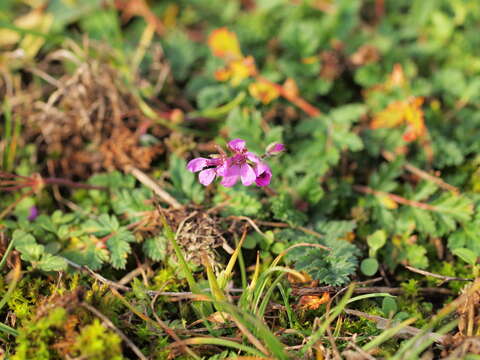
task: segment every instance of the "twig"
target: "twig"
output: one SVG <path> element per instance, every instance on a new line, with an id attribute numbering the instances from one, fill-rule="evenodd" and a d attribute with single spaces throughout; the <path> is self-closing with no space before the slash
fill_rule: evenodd
<path id="1" fill-rule="evenodd" d="M 89 274 L 95 279 L 109 286 L 125 291 L 129 291 L 132 289 L 128 287 L 110 280 L 105 278 L 101 275 L 95 272 L 89 268 L 90 267 L 80 265 L 73 262 L 68 259 L 64 258 L 65 261 L 71 266 L 83 272 L 85 272 Z"/>
<path id="2" fill-rule="evenodd" d="M 262 235 L 265 236 L 263 232 L 261 232 L 259 228 L 254 226 L 255 224 L 268 226 L 272 227 L 287 228 L 292 228 L 306 233 L 319 238 L 323 238 L 322 234 L 315 231 L 302 226 L 291 226 L 287 223 L 279 222 L 271 222 L 267 221 L 255 220 L 245 216 L 230 216 L 229 218 L 244 220 L 248 222 L 258 232 Z"/>
<path id="3" fill-rule="evenodd" d="M 117 333 L 122 339 L 131 349 L 135 353 L 139 359 L 144 360 L 148 360 L 134 343 L 120 330 L 104 315 L 96 309 L 90 305 L 82 301 L 81 305 L 103 321 L 103 323 Z"/>
<path id="4" fill-rule="evenodd" d="M 118 281 L 118 284 L 125 285 L 129 283 L 131 281 L 136 277 L 141 274 L 142 274 L 143 271 L 148 268 L 148 264 L 142 264 L 132 271 L 127 274 Z"/>
<path id="5" fill-rule="evenodd" d="M 262 82 L 268 83 L 268 84 L 276 89 L 282 97 L 294 104 L 308 115 L 314 117 L 321 115 L 321 111 L 309 103 L 304 99 L 297 94 L 287 91 L 283 86 L 271 81 L 267 79 L 262 76 L 256 75 L 256 79 Z"/>
<path id="6" fill-rule="evenodd" d="M 372 360 L 376 360 L 374 357 L 359 347 L 353 342 L 351 342 L 353 341 L 349 342 L 349 346 L 356 350 L 357 352 L 363 356 L 363 358 L 361 359 Z"/>
<path id="7" fill-rule="evenodd" d="M 360 185 L 354 185 L 353 187 L 356 191 L 367 194 L 371 194 L 371 195 L 387 197 L 397 203 L 414 207 L 429 211 L 438 211 L 437 207 L 424 203 L 419 202 L 407 199 L 403 197 L 383 191 L 375 190 L 369 187 Z"/>
<path id="8" fill-rule="evenodd" d="M 458 188 L 445 182 L 444 180 L 425 171 L 416 167 L 412 163 L 407 162 L 402 166 L 408 171 L 412 173 L 425 180 L 433 182 L 441 188 L 456 193 L 460 192 Z M 389 161 L 395 160 L 395 154 L 385 151 L 381 153 L 385 159 Z"/>
<path id="9" fill-rule="evenodd" d="M 146 174 L 139 169 L 129 165 L 125 167 L 125 171 L 132 174 L 138 181 L 149 188 L 156 194 L 160 197 L 160 199 L 174 208 L 180 208 L 183 206 L 167 192 L 160 187 L 157 183 Z"/>
<path id="10" fill-rule="evenodd" d="M 405 269 L 406 268 L 411 271 L 419 274 L 436 278 L 446 281 L 474 281 L 474 279 L 470 279 L 455 277 L 446 276 L 429 272 L 424 270 L 418 269 L 414 267 L 405 265 Z"/>
<path id="11" fill-rule="evenodd" d="M 248 222 L 254 229 L 256 231 L 261 235 L 264 237 L 266 237 L 265 233 L 261 231 L 257 225 L 256 226 L 255 221 L 250 218 L 246 216 L 229 216 L 228 218 L 239 220 L 243 220 Z"/>
<path id="12" fill-rule="evenodd" d="M 384 329 L 389 328 L 392 322 L 391 320 L 383 318 L 379 316 L 371 315 L 367 313 L 351 309 L 346 309 L 344 310 L 347 314 L 365 318 L 376 323 L 378 329 Z M 406 326 L 398 332 L 395 336 L 405 337 L 416 336 L 423 331 L 419 329 L 411 326 Z M 437 343 L 442 344 L 444 343 L 447 337 L 444 335 L 432 332 L 427 332 L 424 336 L 432 340 Z"/>
<path id="13" fill-rule="evenodd" d="M 296 296 L 313 295 L 320 295 L 326 292 L 332 293 L 336 293 L 344 290 L 346 288 L 331 286 L 324 286 L 322 287 L 293 287 L 292 291 L 292 295 Z M 353 289 L 353 293 L 357 294 L 384 293 L 388 293 L 394 295 L 400 295 L 405 292 L 403 288 L 387 287 L 361 287 Z M 440 288 L 421 288 L 417 291 L 422 295 L 454 295 L 454 292 L 448 289 Z"/>

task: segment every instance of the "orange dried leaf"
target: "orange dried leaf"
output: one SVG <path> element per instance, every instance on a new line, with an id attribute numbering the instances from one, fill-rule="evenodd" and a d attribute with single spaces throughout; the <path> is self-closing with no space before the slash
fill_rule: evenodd
<path id="1" fill-rule="evenodd" d="M 231 70 L 228 68 L 223 68 L 215 71 L 214 76 L 217 81 L 221 81 L 224 82 L 229 80 L 231 76 Z"/>
<path id="2" fill-rule="evenodd" d="M 243 58 L 243 56 L 241 52 L 239 42 L 237 37 L 235 33 L 230 31 L 226 27 L 222 27 L 213 31 L 208 38 L 208 45 L 215 56 L 223 58 L 230 60 Z"/>
<path id="3" fill-rule="evenodd" d="M 321 297 L 320 297 L 316 295 L 306 295 L 301 297 L 299 301 L 300 308 L 305 309 L 311 310 L 315 310 L 317 309 L 323 304 L 327 303 L 330 299 L 330 295 L 328 292 L 324 292 Z"/>
<path id="4" fill-rule="evenodd" d="M 251 96 L 259 100 L 264 104 L 269 104 L 273 100 L 279 97 L 279 92 L 277 88 L 271 84 L 267 82 L 263 81 L 257 81 L 249 85 L 249 91 Z"/>
<path id="5" fill-rule="evenodd" d="M 424 121 L 424 114 L 421 108 L 423 101 L 422 96 L 403 101 L 396 101 L 392 103 L 384 110 L 378 113 L 373 119 L 370 126 L 372 129 L 385 128 L 391 128 L 399 126 L 403 124 L 407 126 L 406 131 L 403 137 L 405 141 L 409 142 L 425 135 L 427 131 Z"/>
<path id="6" fill-rule="evenodd" d="M 283 85 L 283 89 L 285 94 L 285 97 L 290 98 L 298 97 L 299 93 L 298 87 L 294 79 L 292 78 L 287 78 L 287 79 Z"/>
<path id="7" fill-rule="evenodd" d="M 398 63 L 394 65 L 392 72 L 389 77 L 387 82 L 387 86 L 388 88 L 395 87 L 401 87 L 405 86 L 406 82 L 405 74 L 404 73 L 403 68 L 400 63 L 399 65 Z"/>

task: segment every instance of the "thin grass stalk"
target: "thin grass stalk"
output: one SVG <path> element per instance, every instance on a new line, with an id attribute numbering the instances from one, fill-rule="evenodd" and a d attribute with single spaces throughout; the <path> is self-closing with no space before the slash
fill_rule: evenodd
<path id="1" fill-rule="evenodd" d="M 246 311 L 243 311 L 237 306 L 227 303 L 223 303 L 224 310 L 232 316 L 237 321 L 243 324 L 248 329 L 255 332 L 257 336 L 266 346 L 268 350 L 267 353 L 270 353 L 275 359 L 284 360 L 289 359 L 289 355 L 284 351 L 284 346 L 265 324 L 262 320 Z"/>
<path id="2" fill-rule="evenodd" d="M 4 100 L 3 107 L 3 111 L 5 120 L 4 135 L 4 150 L 2 164 L 2 168 L 6 171 L 10 171 L 9 156 L 10 149 L 9 145 L 12 137 L 12 116 L 10 106 L 8 102 Z"/>
<path id="3" fill-rule="evenodd" d="M 14 240 L 12 239 L 9 243 L 7 248 L 5 252 L 2 257 L 1 261 L 0 262 L 0 271 L 2 270 L 6 263 L 8 257 L 13 248 L 14 244 Z"/>
<path id="4" fill-rule="evenodd" d="M 1 323 L 0 324 L 0 331 L 1 331 L 10 335 L 16 336 L 15 337 L 19 335 L 18 331 L 5 324 Z"/>
<path id="5" fill-rule="evenodd" d="M 418 340 L 428 332 L 432 330 L 438 323 L 454 311 L 464 300 L 480 289 L 480 281 L 475 281 L 472 285 L 465 293 L 458 298 L 453 301 L 442 308 L 431 320 L 431 321 L 422 328 L 420 333 L 415 336 L 409 340 L 403 343 L 400 348 L 392 359 L 393 360 L 398 360 L 403 359 L 403 355 L 411 349 L 411 347 L 415 345 Z"/>
<path id="6" fill-rule="evenodd" d="M 201 294 L 200 288 L 195 279 L 191 271 L 190 270 L 181 250 L 181 249 L 176 240 L 176 236 L 169 225 L 167 223 L 165 217 L 162 216 L 162 221 L 167 239 L 170 241 L 173 247 L 180 264 L 180 266 L 186 278 L 190 288 L 193 293 Z"/>
<path id="7" fill-rule="evenodd" d="M 272 283 L 267 290 L 260 305 L 257 313 L 255 314 L 261 319 L 263 319 L 266 309 L 268 305 L 273 292 L 277 285 L 278 285 L 285 275 L 285 273 L 281 273 Z"/>
<path id="8" fill-rule="evenodd" d="M 13 293 L 21 276 L 21 264 L 19 260 L 15 265 L 15 266 L 13 270 L 13 276 L 12 280 L 4 297 L 1 299 L 0 304 L 0 311 L 3 307 L 8 301 Z"/>
<path id="9" fill-rule="evenodd" d="M 278 271 L 291 274 L 299 278 L 302 278 L 302 276 L 299 272 L 285 267 L 275 266 L 271 266 L 261 275 L 259 279 L 259 283 L 254 293 L 254 297 L 253 308 L 252 312 L 258 314 L 257 310 L 259 305 L 260 299 L 263 293 L 271 274 L 274 272 Z"/>
<path id="10" fill-rule="evenodd" d="M 417 320 L 416 318 L 411 318 L 402 322 L 391 328 L 387 329 L 380 334 L 380 335 L 376 337 L 371 341 L 362 347 L 362 351 L 363 350 L 367 352 L 372 349 L 376 348 L 384 342 L 390 339 L 403 329 L 411 324 Z"/>
<path id="11" fill-rule="evenodd" d="M 183 339 L 183 344 L 188 345 L 214 345 L 226 347 L 235 349 L 263 358 L 265 354 L 263 354 L 254 348 L 229 340 L 211 337 L 196 337 L 184 340 Z M 175 344 L 173 345 L 177 346 L 180 344 Z"/>
<path id="12" fill-rule="evenodd" d="M 248 285 L 247 283 L 247 279 L 245 262 L 243 257 L 243 253 L 240 246 L 240 248 L 238 258 L 238 264 L 240 271 L 241 279 L 242 289 L 246 290 Z"/>
<path id="13" fill-rule="evenodd" d="M 9 170 L 11 171 L 12 170 L 14 166 L 17 148 L 18 140 L 20 137 L 21 123 L 18 117 L 15 117 L 14 122 L 14 127 L 12 139 L 11 138 L 9 153 L 8 162 L 10 166 Z"/>
<path id="14" fill-rule="evenodd" d="M 282 297 L 287 314 L 288 321 L 289 323 L 289 327 L 293 329 L 295 326 L 294 327 L 294 322 L 293 320 L 294 314 L 290 305 L 289 298 L 286 291 L 285 290 L 282 285 L 280 283 L 276 285 Z"/>
<path id="15" fill-rule="evenodd" d="M 302 355 L 305 355 L 308 350 L 310 350 L 320 338 L 324 336 L 324 333 L 326 329 L 344 309 L 346 306 L 353 292 L 354 286 L 350 286 L 342 299 L 338 305 L 331 310 L 324 321 L 320 327 L 316 332 L 311 335 L 309 340 L 303 347 L 301 351 Z"/>
<path id="16" fill-rule="evenodd" d="M 416 359 L 427 347 L 431 345 L 434 341 L 433 337 L 429 336 L 424 336 L 427 334 L 423 334 L 423 336 L 416 341 L 412 347 L 408 348 L 404 354 L 400 359 Z M 446 334 L 455 328 L 458 324 L 458 319 L 455 319 L 440 328 L 436 333 L 442 335 Z M 424 339 L 420 342 L 418 341 Z"/>

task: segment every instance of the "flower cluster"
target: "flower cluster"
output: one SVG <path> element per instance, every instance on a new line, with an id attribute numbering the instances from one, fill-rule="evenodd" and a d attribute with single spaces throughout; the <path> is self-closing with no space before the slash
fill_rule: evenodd
<path id="1" fill-rule="evenodd" d="M 247 150 L 245 141 L 241 139 L 234 139 L 228 143 L 228 149 L 233 153 L 229 157 L 221 148 L 218 154 L 214 155 L 210 158 L 199 157 L 192 160 L 187 164 L 187 169 L 192 172 L 199 172 L 199 179 L 200 183 L 206 186 L 212 183 L 216 177 L 222 177 L 221 184 L 226 187 L 232 187 L 240 180 L 244 186 L 249 186 L 254 183 L 258 186 L 266 186 L 270 184 L 272 173 L 269 167 L 262 159 L 266 157 L 283 151 L 285 148 L 283 144 L 273 144 L 267 148 L 266 154 L 261 157 Z"/>

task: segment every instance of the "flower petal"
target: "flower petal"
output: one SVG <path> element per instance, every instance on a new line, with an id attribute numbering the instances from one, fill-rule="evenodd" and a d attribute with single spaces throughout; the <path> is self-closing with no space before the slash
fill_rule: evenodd
<path id="1" fill-rule="evenodd" d="M 257 186 L 267 186 L 269 185 L 271 180 L 272 174 L 271 170 L 268 165 L 262 162 L 261 162 L 254 168 L 257 178 L 256 176 L 255 182 Z"/>
<path id="2" fill-rule="evenodd" d="M 261 162 L 261 159 L 255 154 L 251 152 L 247 152 L 246 155 L 247 159 L 251 161 L 256 164 Z"/>
<path id="3" fill-rule="evenodd" d="M 235 140 L 231 140 L 228 144 L 228 146 L 232 151 L 237 152 L 244 152 L 242 151 L 246 150 L 246 143 L 244 140 L 240 139 L 233 139 Z"/>
<path id="4" fill-rule="evenodd" d="M 256 185 L 261 187 L 269 185 L 271 180 L 272 174 L 270 171 L 268 171 L 261 174 L 261 175 L 257 177 L 255 181 Z"/>
<path id="5" fill-rule="evenodd" d="M 280 143 L 272 143 L 272 144 L 268 146 L 266 152 L 271 155 L 273 155 L 283 151 L 286 149 L 285 145 Z"/>
<path id="6" fill-rule="evenodd" d="M 254 169 L 255 173 L 257 177 L 262 175 L 262 174 L 266 172 L 270 172 L 271 174 L 271 171 L 269 167 L 266 163 L 262 162 L 258 162 L 260 163 L 257 163 Z"/>
<path id="7" fill-rule="evenodd" d="M 200 157 L 198 158 L 192 159 L 187 165 L 187 170 L 191 171 L 192 172 L 196 172 L 200 171 L 207 166 L 208 166 L 208 163 L 209 159 L 208 159 Z"/>
<path id="8" fill-rule="evenodd" d="M 228 158 L 222 158 L 220 162 L 216 166 L 216 172 L 218 176 L 228 176 L 229 166 L 231 166 L 231 160 Z"/>
<path id="9" fill-rule="evenodd" d="M 227 166 L 227 168 L 225 171 L 223 176 L 227 177 L 236 176 L 240 176 L 241 174 L 241 166 L 236 164 L 234 165 Z"/>
<path id="10" fill-rule="evenodd" d="M 221 184 L 226 187 L 231 187 L 235 185 L 239 178 L 238 174 L 233 176 L 226 176 L 222 179 Z"/>
<path id="11" fill-rule="evenodd" d="M 211 168 L 213 169 L 208 169 L 204 170 L 199 173 L 199 180 L 202 185 L 207 186 L 212 183 L 212 182 L 215 178 L 216 174 L 215 169 Z"/>
<path id="12" fill-rule="evenodd" d="M 255 181 L 257 176 L 256 176 L 255 172 L 251 166 L 247 164 L 242 164 L 241 167 L 240 174 L 242 183 L 244 186 L 248 186 L 252 185 Z"/>

